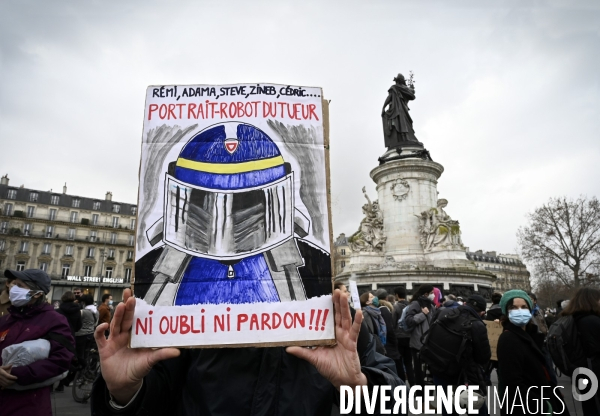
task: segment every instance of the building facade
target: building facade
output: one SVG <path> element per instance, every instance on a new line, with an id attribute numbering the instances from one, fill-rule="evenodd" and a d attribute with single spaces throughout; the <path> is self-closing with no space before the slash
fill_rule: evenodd
<path id="1" fill-rule="evenodd" d="M 84 293 L 91 294 L 98 303 L 104 293 L 112 294 L 114 301 L 121 301 L 123 289 L 129 287 L 133 278 L 135 233 L 137 207 L 131 204 L 112 201 L 112 193 L 107 192 L 104 199 L 90 198 L 67 194 L 66 184 L 62 193 L 10 186 L 9 177 L 5 176 L 0 179 L 0 269 L 20 270 L 34 268 L 45 270 L 52 279 L 52 290 L 47 298 L 53 302 L 59 300 L 64 292 L 80 286 Z"/>
<path id="2" fill-rule="evenodd" d="M 475 252 L 467 251 L 467 258 L 472 261 L 480 268 L 494 273 L 497 277 L 493 286 L 495 290 L 502 292 L 513 289 L 520 289 L 526 291 L 531 291 L 530 274 L 525 265 L 517 254 L 498 254 L 494 251 L 485 252 L 479 250 Z"/>
<path id="3" fill-rule="evenodd" d="M 350 259 L 351 251 L 347 238 L 343 232 L 337 238 L 334 243 L 334 276 L 341 274 L 349 263 Z"/>

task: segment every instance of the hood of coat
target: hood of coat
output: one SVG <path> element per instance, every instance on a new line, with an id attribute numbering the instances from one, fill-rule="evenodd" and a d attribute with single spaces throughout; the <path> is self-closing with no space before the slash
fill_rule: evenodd
<path id="1" fill-rule="evenodd" d="M 77 303 L 73 302 L 62 302 L 59 307 L 60 311 L 66 314 L 76 314 L 80 312 L 80 307 Z"/>
<path id="2" fill-rule="evenodd" d="M 14 319 L 23 319 L 30 318 L 39 314 L 43 312 L 54 311 L 53 306 L 47 303 L 42 303 L 44 304 L 28 305 L 21 307 L 10 306 L 8 310 L 11 315 Z"/>

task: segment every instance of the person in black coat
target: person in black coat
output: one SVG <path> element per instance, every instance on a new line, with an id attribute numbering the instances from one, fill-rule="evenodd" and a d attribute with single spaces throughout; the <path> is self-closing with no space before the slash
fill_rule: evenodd
<path id="1" fill-rule="evenodd" d="M 357 311 L 353 322 L 346 296 L 336 289 L 333 295 L 337 345 L 333 347 L 319 347 L 312 349 L 297 347 L 280 348 L 154 349 L 128 349 L 129 333 L 132 325 L 135 303 L 129 290 L 124 291 L 124 302 L 118 305 L 114 314 L 110 336 L 107 340 L 103 334 L 107 324 L 99 325 L 95 333 L 102 365 L 102 374 L 96 381 L 91 399 L 92 414 L 96 416 L 113 415 L 253 415 L 330 415 L 339 403 L 339 386 L 344 385 L 367 385 L 371 392 L 374 385 L 390 385 L 392 390 L 403 383 L 398 377 L 392 360 L 375 352 L 375 344 L 362 321 L 362 311 Z"/>
<path id="2" fill-rule="evenodd" d="M 571 300 L 562 312 L 563 316 L 573 316 L 575 320 L 578 331 L 586 358 L 586 368 L 591 369 L 594 373 L 597 379 L 600 380 L 600 290 L 589 287 L 585 287 L 579 289 Z M 582 402 L 582 408 L 585 416 L 592 415 L 600 415 L 600 391 L 592 399 Z"/>
<path id="3" fill-rule="evenodd" d="M 81 309 L 79 304 L 75 303 L 75 297 L 72 291 L 67 291 L 62 295 L 61 299 L 61 303 L 57 311 L 59 313 L 66 317 L 70 327 L 72 335 L 74 336 L 75 332 L 79 331 L 82 326 Z"/>
<path id="4" fill-rule="evenodd" d="M 548 414 L 551 406 L 554 414 L 569 415 L 568 410 L 559 389 L 552 383 L 542 349 L 544 336 L 538 332 L 537 327 L 531 320 L 533 307 L 533 303 L 526 293 L 520 290 L 511 290 L 504 294 L 500 303 L 503 313 L 502 322 L 504 331 L 499 338 L 497 349 L 498 363 L 499 397 L 503 397 L 507 393 L 507 399 L 501 409 L 501 414 L 521 415 Z"/>
<path id="5" fill-rule="evenodd" d="M 493 293 L 491 298 L 492 302 L 492 305 L 485 316 L 484 320 L 491 321 L 499 320 L 502 315 L 502 310 L 499 304 L 502 297 L 502 294 L 496 292 Z"/>

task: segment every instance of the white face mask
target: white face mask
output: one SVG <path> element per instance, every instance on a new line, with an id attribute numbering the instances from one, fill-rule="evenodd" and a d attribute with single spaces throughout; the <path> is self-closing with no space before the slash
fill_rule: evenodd
<path id="1" fill-rule="evenodd" d="M 432 292 L 428 297 L 429 300 L 433 301 L 435 296 Z"/>
<path id="2" fill-rule="evenodd" d="M 32 295 L 30 295 L 31 289 L 24 289 L 14 285 L 9 292 L 9 297 L 11 304 L 17 307 L 25 306 L 31 299 Z"/>

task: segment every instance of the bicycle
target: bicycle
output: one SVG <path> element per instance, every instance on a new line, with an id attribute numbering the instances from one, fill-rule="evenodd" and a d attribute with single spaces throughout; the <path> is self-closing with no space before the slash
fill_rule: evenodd
<path id="1" fill-rule="evenodd" d="M 88 399 L 91 397 L 93 384 L 100 374 L 100 361 L 98 351 L 95 346 L 89 350 L 89 351 L 82 367 L 76 374 L 73 381 L 72 390 L 73 399 L 79 403 L 87 403 Z"/>

